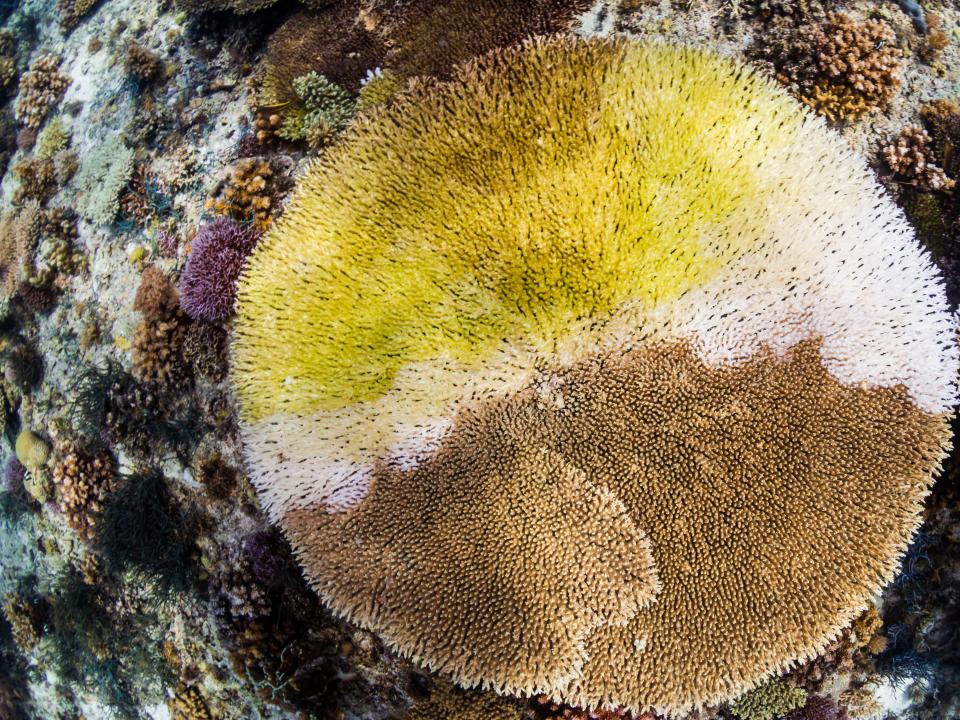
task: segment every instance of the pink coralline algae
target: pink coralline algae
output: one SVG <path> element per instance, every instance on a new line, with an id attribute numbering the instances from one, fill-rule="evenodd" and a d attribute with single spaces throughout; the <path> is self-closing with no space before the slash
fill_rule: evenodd
<path id="1" fill-rule="evenodd" d="M 227 218 L 218 218 L 201 229 L 194 239 L 180 285 L 180 306 L 192 319 L 214 323 L 224 321 L 233 314 L 236 292 L 236 283 L 247 259 L 259 240 L 261 234 L 255 228 L 243 226 Z"/>

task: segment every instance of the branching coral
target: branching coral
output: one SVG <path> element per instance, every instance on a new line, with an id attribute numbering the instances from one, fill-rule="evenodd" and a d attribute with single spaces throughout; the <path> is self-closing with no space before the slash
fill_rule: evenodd
<path id="1" fill-rule="evenodd" d="M 943 168 L 938 166 L 932 156 L 931 139 L 927 132 L 919 126 L 911 125 L 904 129 L 895 142 L 883 149 L 883 157 L 890 168 L 899 175 L 911 181 L 919 188 L 925 190 L 951 190 L 956 182 L 947 176 Z"/>
<path id="2" fill-rule="evenodd" d="M 416 702 L 410 712 L 405 716 L 405 720 L 488 720 L 492 718 L 499 720 L 520 720 L 524 717 L 522 705 L 516 701 L 497 697 L 490 693 L 462 691 L 445 682 L 435 682 L 427 699 Z"/>
<path id="3" fill-rule="evenodd" d="M 306 140 L 312 148 L 319 148 L 327 144 L 347 126 L 354 115 L 356 103 L 352 97 L 342 88 L 316 72 L 311 72 L 296 78 L 293 82 L 294 89 L 302 107 L 302 112 L 285 112 L 283 124 L 276 133 L 279 137 L 291 141 Z"/>
<path id="4" fill-rule="evenodd" d="M 183 10 L 194 13 L 221 11 L 230 11 L 240 14 L 253 13 L 269 7 L 277 2 L 277 0 L 176 0 L 176 5 Z"/>
<path id="5" fill-rule="evenodd" d="M 23 392 L 28 391 L 40 381 L 43 373 L 43 358 L 34 347 L 26 343 L 20 343 L 13 347 L 8 354 L 4 367 L 4 379 L 12 386 Z"/>
<path id="6" fill-rule="evenodd" d="M 57 11 L 59 15 L 59 24 L 64 33 L 70 33 L 79 23 L 92 9 L 96 5 L 99 0 L 57 0 Z"/>
<path id="7" fill-rule="evenodd" d="M 896 37 L 891 27 L 881 20 L 858 21 L 842 13 L 833 13 L 825 21 L 806 25 L 765 47 L 765 53 L 778 69 L 781 78 L 804 102 L 831 120 L 855 120 L 875 109 L 886 106 L 898 92 L 901 83 L 902 53 L 896 43 Z"/>
<path id="8" fill-rule="evenodd" d="M 29 70 L 23 74 L 20 80 L 15 110 L 17 121 L 29 128 L 38 129 L 50 110 L 59 100 L 70 83 L 70 78 L 59 71 L 60 58 L 49 54 L 38 57 L 30 66 Z"/>
<path id="9" fill-rule="evenodd" d="M 423 83 L 352 129 L 303 175 L 291 206 L 254 252 L 240 280 L 231 373 L 239 401 L 247 465 L 265 508 L 285 528 L 314 587 L 337 612 L 378 631 L 399 650 L 468 684 L 483 684 L 505 692 L 543 693 L 575 706 L 678 711 L 726 701 L 823 648 L 896 571 L 948 439 L 960 357 L 941 279 L 900 212 L 847 144 L 771 82 L 723 59 L 688 49 L 606 40 L 553 39 L 489 55 L 448 84 Z"/>
<path id="10" fill-rule="evenodd" d="M 13 593 L 5 599 L 2 609 L 4 614 L 11 626 L 14 641 L 20 650 L 24 652 L 30 652 L 36 647 L 40 640 L 40 613 L 38 605 L 19 594 Z"/>
<path id="11" fill-rule="evenodd" d="M 182 356 L 182 349 L 188 321 L 179 306 L 179 297 L 176 290 L 162 271 L 155 267 L 151 267 L 144 271 L 137 293 L 134 308 L 144 316 L 135 332 L 132 351 L 134 376 L 143 381 L 167 385 L 183 377 L 185 369 Z"/>
<path id="12" fill-rule="evenodd" d="M 84 539 L 88 539 L 93 536 L 96 517 L 101 510 L 104 500 L 111 489 L 114 474 L 112 458 L 107 453 L 89 454 L 75 447 L 70 447 L 62 454 L 54 468 L 53 478 L 57 493 L 59 509 L 65 516 L 70 527 Z"/>
<path id="13" fill-rule="evenodd" d="M 13 31 L 8 28 L 2 28 L 0 31 L 0 91 L 4 91 L 11 86 L 17 74 L 16 57 L 16 37 Z"/>
<path id="14" fill-rule="evenodd" d="M 820 691 L 829 678 L 838 673 L 847 673 L 869 669 L 870 665 L 870 656 L 883 652 L 886 644 L 886 639 L 882 632 L 882 623 L 875 606 L 871 605 L 863 613 L 846 628 L 813 659 L 792 671 L 790 677 L 792 681 L 810 691 Z"/>
<path id="15" fill-rule="evenodd" d="M 391 71 L 385 71 L 378 68 L 368 74 L 361 87 L 357 99 L 357 112 L 366 112 L 387 102 L 405 88 L 406 84 L 399 75 Z"/>
<path id="16" fill-rule="evenodd" d="M 626 711 L 621 709 L 617 710 L 587 710 L 565 706 L 555 703 L 545 696 L 536 698 L 537 703 L 546 713 L 545 720 L 621 720 L 621 718 L 634 718 Z M 652 715 L 645 714 L 632 720 L 654 720 Z"/>
<path id="17" fill-rule="evenodd" d="M 256 158 L 246 158 L 239 161 L 230 169 L 227 177 L 220 183 L 206 203 L 208 209 L 213 211 L 218 215 L 227 216 L 244 223 L 251 223 L 256 229 L 264 230 L 272 223 L 271 213 L 274 208 L 273 185 L 274 171 L 269 161 Z"/>
<path id="18" fill-rule="evenodd" d="M 732 704 L 731 711 L 739 720 L 774 720 L 793 710 L 803 707 L 807 697 L 805 690 L 790 686 L 779 680 L 771 680 L 749 692 Z"/>
<path id="19" fill-rule="evenodd" d="M 105 503 L 98 519 L 96 546 L 104 560 L 104 568 L 111 573 L 131 572 L 144 579 L 148 579 L 162 592 L 182 592 L 188 587 L 194 575 L 191 553 L 190 534 L 196 532 L 195 524 L 189 516 L 178 508 L 163 475 L 156 469 L 122 477 Z"/>
<path id="20" fill-rule="evenodd" d="M 237 471 L 225 463 L 219 455 L 213 455 L 203 460 L 200 465 L 198 475 L 198 480 L 204 487 L 211 498 L 222 500 L 229 498 L 236 488 L 237 482 Z"/>
<path id="21" fill-rule="evenodd" d="M 77 188 L 76 209 L 83 218 L 93 223 L 107 225 L 115 219 L 119 206 L 119 196 L 132 176 L 134 153 L 118 136 L 110 136 L 88 156 L 82 158 L 75 182 Z"/>
<path id="22" fill-rule="evenodd" d="M 67 129 L 63 121 L 60 117 L 55 117 L 44 127 L 38 138 L 36 149 L 36 154 L 38 158 L 45 159 L 52 159 L 61 151 L 66 149 L 70 142 L 70 133 Z"/>
<path id="23" fill-rule="evenodd" d="M 205 378 L 214 383 L 219 383 L 226 377 L 228 366 L 228 340 L 227 333 L 222 326 L 201 322 L 193 322 L 188 328 L 184 339 L 182 352 L 184 359 L 190 367 L 196 377 Z"/>
<path id="24" fill-rule="evenodd" d="M 163 63 L 158 55 L 137 42 L 130 42 L 127 47 L 125 63 L 127 73 L 142 82 L 149 82 L 159 77 L 163 70 Z"/>
<path id="25" fill-rule="evenodd" d="M 35 252 L 41 229 L 41 218 L 40 211 L 36 203 L 28 203 L 17 211 L 4 214 L 0 221 L 0 292 L 5 298 L 12 296 L 32 265 Z"/>
<path id="26" fill-rule="evenodd" d="M 180 284 L 180 306 L 191 318 L 211 323 L 222 322 L 233 314 L 237 280 L 249 256 L 259 240 L 260 233 L 252 227 L 243 227 L 228 218 L 219 218 L 200 229 L 192 243 L 191 251 Z"/>
<path id="27" fill-rule="evenodd" d="M 14 201 L 19 204 L 32 200 L 44 205 L 57 192 L 58 188 L 57 174 L 53 160 L 49 158 L 25 158 L 16 163 L 13 167 L 13 172 L 20 184 L 14 194 Z"/>

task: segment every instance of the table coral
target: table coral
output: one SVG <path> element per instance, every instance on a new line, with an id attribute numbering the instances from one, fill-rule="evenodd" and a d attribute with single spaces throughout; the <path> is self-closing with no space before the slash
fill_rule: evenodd
<path id="1" fill-rule="evenodd" d="M 578 14 L 587 10 L 594 4 L 589 0 L 449 0 L 445 2 L 430 0 L 365 0 L 363 9 L 365 21 L 389 49 L 384 65 L 406 76 L 450 77 L 455 66 L 496 48 L 512 46 L 532 37 L 554 34 L 570 28 Z"/>
<path id="2" fill-rule="evenodd" d="M 901 214 L 846 143 L 772 83 L 742 67 L 693 50 L 612 40 L 550 40 L 490 55 L 444 86 L 427 82 L 354 127 L 301 178 L 294 200 L 252 256 L 240 282 L 231 374 L 239 401 L 247 463 L 264 507 L 285 528 L 314 587 L 337 612 L 378 632 L 404 653 L 460 681 L 512 693 L 543 693 L 574 705 L 679 712 L 729 700 L 817 652 L 856 616 L 876 590 L 895 573 L 947 444 L 960 362 L 942 280 Z"/>
<path id="3" fill-rule="evenodd" d="M 50 110 L 59 100 L 70 83 L 70 78 L 59 70 L 60 58 L 50 53 L 40 56 L 30 64 L 29 70 L 21 76 L 16 104 L 16 120 L 29 128 L 38 129 Z"/>

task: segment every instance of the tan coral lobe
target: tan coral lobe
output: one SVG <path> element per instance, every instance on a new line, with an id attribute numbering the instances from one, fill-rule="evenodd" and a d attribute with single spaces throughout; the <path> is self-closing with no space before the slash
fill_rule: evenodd
<path id="1" fill-rule="evenodd" d="M 321 508 L 290 511 L 284 522 L 316 587 L 337 608 L 362 624 L 382 628 L 387 639 L 437 669 L 449 671 L 462 680 L 510 691 L 546 690 L 573 703 L 675 708 L 722 701 L 789 660 L 811 654 L 854 615 L 872 589 L 894 572 L 896 558 L 917 522 L 923 495 L 949 436 L 946 419 L 917 410 L 901 388 L 866 390 L 842 386 L 823 369 L 815 342 L 807 342 L 783 358 L 764 355 L 739 368 L 709 369 L 685 346 L 653 347 L 585 361 L 556 375 L 562 403 L 546 403 L 533 391 L 460 414 L 437 456 L 412 471 L 378 467 L 368 499 L 352 513 L 332 514 Z M 650 534 L 654 567 L 641 562 L 650 545 L 638 527 Z M 648 603 L 655 572 L 662 590 Z"/>

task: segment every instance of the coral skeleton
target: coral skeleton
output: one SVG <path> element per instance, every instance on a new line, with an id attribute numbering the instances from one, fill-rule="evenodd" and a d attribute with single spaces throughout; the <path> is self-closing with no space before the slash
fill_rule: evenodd
<path id="1" fill-rule="evenodd" d="M 688 48 L 615 40 L 550 39 L 496 52 L 463 67 L 451 83 L 422 83 L 352 128 L 304 173 L 284 214 L 255 249 L 240 279 L 231 363 L 248 468 L 265 510 L 283 527 L 315 589 L 336 612 L 377 632 L 398 651 L 462 683 L 514 694 L 542 694 L 580 708 L 679 713 L 732 700 L 823 650 L 896 572 L 949 442 L 960 359 L 942 278 L 900 211 L 841 137 L 770 80 L 726 59 Z"/>

